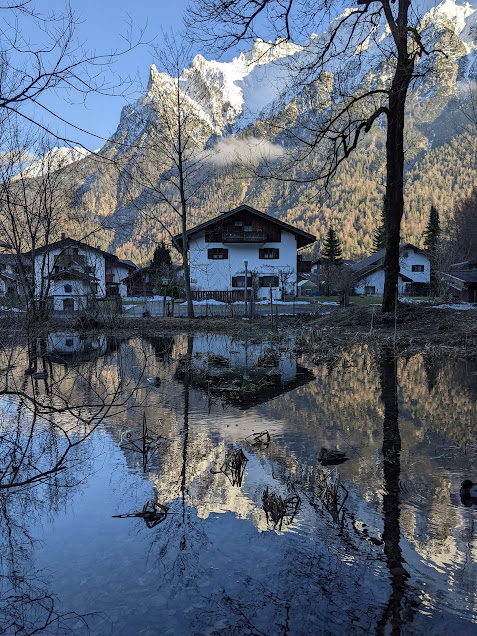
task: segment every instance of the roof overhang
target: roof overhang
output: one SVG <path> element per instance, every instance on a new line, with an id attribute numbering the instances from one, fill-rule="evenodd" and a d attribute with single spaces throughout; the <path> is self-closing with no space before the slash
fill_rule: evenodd
<path id="1" fill-rule="evenodd" d="M 273 223 L 282 229 L 294 235 L 297 241 L 297 248 L 300 249 L 315 242 L 316 238 L 315 236 L 280 220 L 270 215 L 255 209 L 245 204 L 243 204 L 233 209 L 223 213 L 207 221 L 187 230 L 187 236 L 190 237 L 212 227 L 217 224 L 229 219 L 238 214 L 246 212 L 269 222 Z M 182 234 L 177 234 L 173 239 L 173 244 L 182 248 Z"/>

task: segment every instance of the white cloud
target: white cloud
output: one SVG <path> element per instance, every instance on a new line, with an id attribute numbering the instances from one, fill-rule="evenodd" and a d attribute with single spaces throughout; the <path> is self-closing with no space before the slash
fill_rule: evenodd
<path id="1" fill-rule="evenodd" d="M 3 168 L 10 166 L 20 165 L 21 166 L 27 165 L 39 158 L 25 149 L 18 148 L 18 149 L 0 152 L 0 166 Z"/>
<path id="2" fill-rule="evenodd" d="M 239 139 L 232 135 L 221 139 L 216 143 L 207 159 L 208 162 L 218 166 L 234 165 L 238 164 L 247 165 L 256 165 L 262 161 L 269 162 L 278 159 L 284 155 L 284 151 L 281 145 L 274 144 L 264 139 L 251 137 L 244 139 Z"/>

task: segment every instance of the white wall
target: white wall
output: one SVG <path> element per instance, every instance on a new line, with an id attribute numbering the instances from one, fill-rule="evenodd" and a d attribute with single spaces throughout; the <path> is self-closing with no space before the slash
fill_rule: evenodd
<path id="1" fill-rule="evenodd" d="M 190 257 L 191 285 L 193 289 L 207 291 L 232 290 L 232 276 L 244 276 L 244 260 L 248 260 L 248 272 L 255 271 L 260 275 L 279 275 L 279 270 L 290 270 L 291 272 L 287 285 L 289 293 L 294 291 L 296 283 L 296 270 L 297 254 L 296 240 L 294 235 L 282 230 L 281 235 L 281 242 L 253 243 L 233 243 L 225 244 L 218 242 L 205 242 L 205 231 L 193 236 L 190 242 Z M 208 260 L 208 250 L 214 248 L 228 248 L 228 260 L 215 259 Z M 279 248 L 279 259 L 259 259 L 259 248 Z M 259 288 L 258 297 L 269 297 L 269 288 Z M 281 296 L 277 287 L 273 292 L 275 299 Z"/>
<path id="2" fill-rule="evenodd" d="M 85 309 L 90 291 L 89 285 L 83 281 L 73 280 L 56 280 L 51 283 L 49 296 L 53 298 L 53 309 L 56 311 L 63 311 L 63 299 L 72 298 L 74 302 L 74 311 Z M 64 290 L 65 285 L 70 285 L 72 289 L 71 293 Z"/>
<path id="3" fill-rule="evenodd" d="M 98 280 L 98 286 L 97 295 L 100 297 L 105 295 L 105 259 L 102 254 L 78 245 L 73 247 L 78 247 L 78 255 L 85 257 L 86 267 L 93 267 L 93 274 Z M 55 263 L 57 258 L 65 249 L 57 248 L 50 251 L 46 254 L 40 254 L 36 256 L 34 266 L 35 286 L 36 290 L 40 290 L 42 276 L 46 276 L 54 271 Z M 56 293 L 53 289 L 58 289 L 59 281 L 50 283 L 50 290 L 48 295 L 52 295 Z M 65 281 L 73 284 L 78 283 L 83 286 L 82 281 Z M 84 268 L 78 266 L 78 270 L 84 272 Z M 66 284 L 63 281 L 61 285 Z"/>
<path id="4" fill-rule="evenodd" d="M 378 296 L 382 296 L 384 292 L 384 270 L 381 268 L 357 282 L 354 289 L 356 294 L 361 295 L 365 295 L 365 286 L 375 286 L 375 291 L 374 295 Z M 404 282 L 400 275 L 398 278 L 398 293 L 403 295 L 406 291 L 406 287 L 411 283 L 407 282 Z"/>
<path id="5" fill-rule="evenodd" d="M 130 269 L 120 263 L 113 263 L 107 262 L 106 272 L 113 274 L 114 278 L 112 282 L 119 283 L 119 293 L 121 297 L 125 298 L 127 295 L 127 286 L 121 282 L 126 277 L 130 274 Z"/>
<path id="6" fill-rule="evenodd" d="M 400 272 L 404 275 L 409 277 L 415 282 L 426 283 L 430 283 L 430 262 L 428 256 L 414 251 L 411 247 L 400 252 Z M 420 265 L 424 266 L 424 272 L 412 272 L 412 265 Z"/>

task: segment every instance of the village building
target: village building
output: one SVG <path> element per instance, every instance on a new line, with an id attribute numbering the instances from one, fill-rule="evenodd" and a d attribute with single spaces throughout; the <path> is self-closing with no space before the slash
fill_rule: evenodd
<path id="1" fill-rule="evenodd" d="M 31 277 L 32 264 L 30 259 L 23 255 L 18 258 L 16 254 L 7 253 L 5 254 L 0 254 L 0 296 L 21 296 L 23 292 L 24 280 Z"/>
<path id="2" fill-rule="evenodd" d="M 408 243 L 400 246 L 398 286 L 398 294 L 415 294 L 426 293 L 430 288 L 430 260 L 426 251 Z M 360 261 L 349 265 L 357 279 L 354 286 L 355 293 L 359 295 L 371 295 L 382 296 L 384 292 L 384 281 L 385 277 L 384 266 L 385 248 Z"/>
<path id="3" fill-rule="evenodd" d="M 61 240 L 49 244 L 36 250 L 34 262 L 35 289 L 49 299 L 52 310 L 71 313 L 87 309 L 92 299 L 109 298 L 118 298 L 126 296 L 127 290 L 126 285 L 122 282 L 136 266 L 129 261 L 122 261 L 116 256 L 100 249 L 62 235 Z"/>
<path id="4" fill-rule="evenodd" d="M 443 282 L 447 283 L 448 287 L 448 294 L 454 299 L 472 303 L 477 303 L 477 260 L 471 260 L 451 265 L 448 273 L 442 273 L 441 276 Z"/>
<path id="5" fill-rule="evenodd" d="M 254 289 L 257 299 L 281 298 L 288 294 L 295 295 L 298 280 L 299 258 L 297 251 L 311 244 L 316 240 L 315 236 L 277 219 L 270 215 L 243 204 L 212 219 L 188 230 L 191 285 L 195 299 L 212 298 L 223 301 L 240 300 L 244 298 L 245 276 L 247 276 L 247 289 Z M 177 234 L 174 238 L 174 244 L 180 247 L 182 243 L 182 236 Z"/>
<path id="6" fill-rule="evenodd" d="M 317 283 L 312 280 L 304 278 L 298 282 L 297 287 L 297 296 L 301 298 L 304 297 L 312 297 L 316 296 L 319 291 L 319 287 Z"/>

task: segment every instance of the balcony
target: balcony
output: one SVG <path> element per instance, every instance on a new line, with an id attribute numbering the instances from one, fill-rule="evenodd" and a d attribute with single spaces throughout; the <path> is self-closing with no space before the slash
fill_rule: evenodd
<path id="1" fill-rule="evenodd" d="M 228 231 L 222 233 L 222 243 L 263 243 L 267 242 L 267 234 L 262 231 Z"/>
<path id="2" fill-rule="evenodd" d="M 86 259 L 84 255 L 74 254 L 66 254 L 64 253 L 57 256 L 55 260 L 55 264 L 68 267 L 75 265 L 85 266 L 86 262 Z"/>

